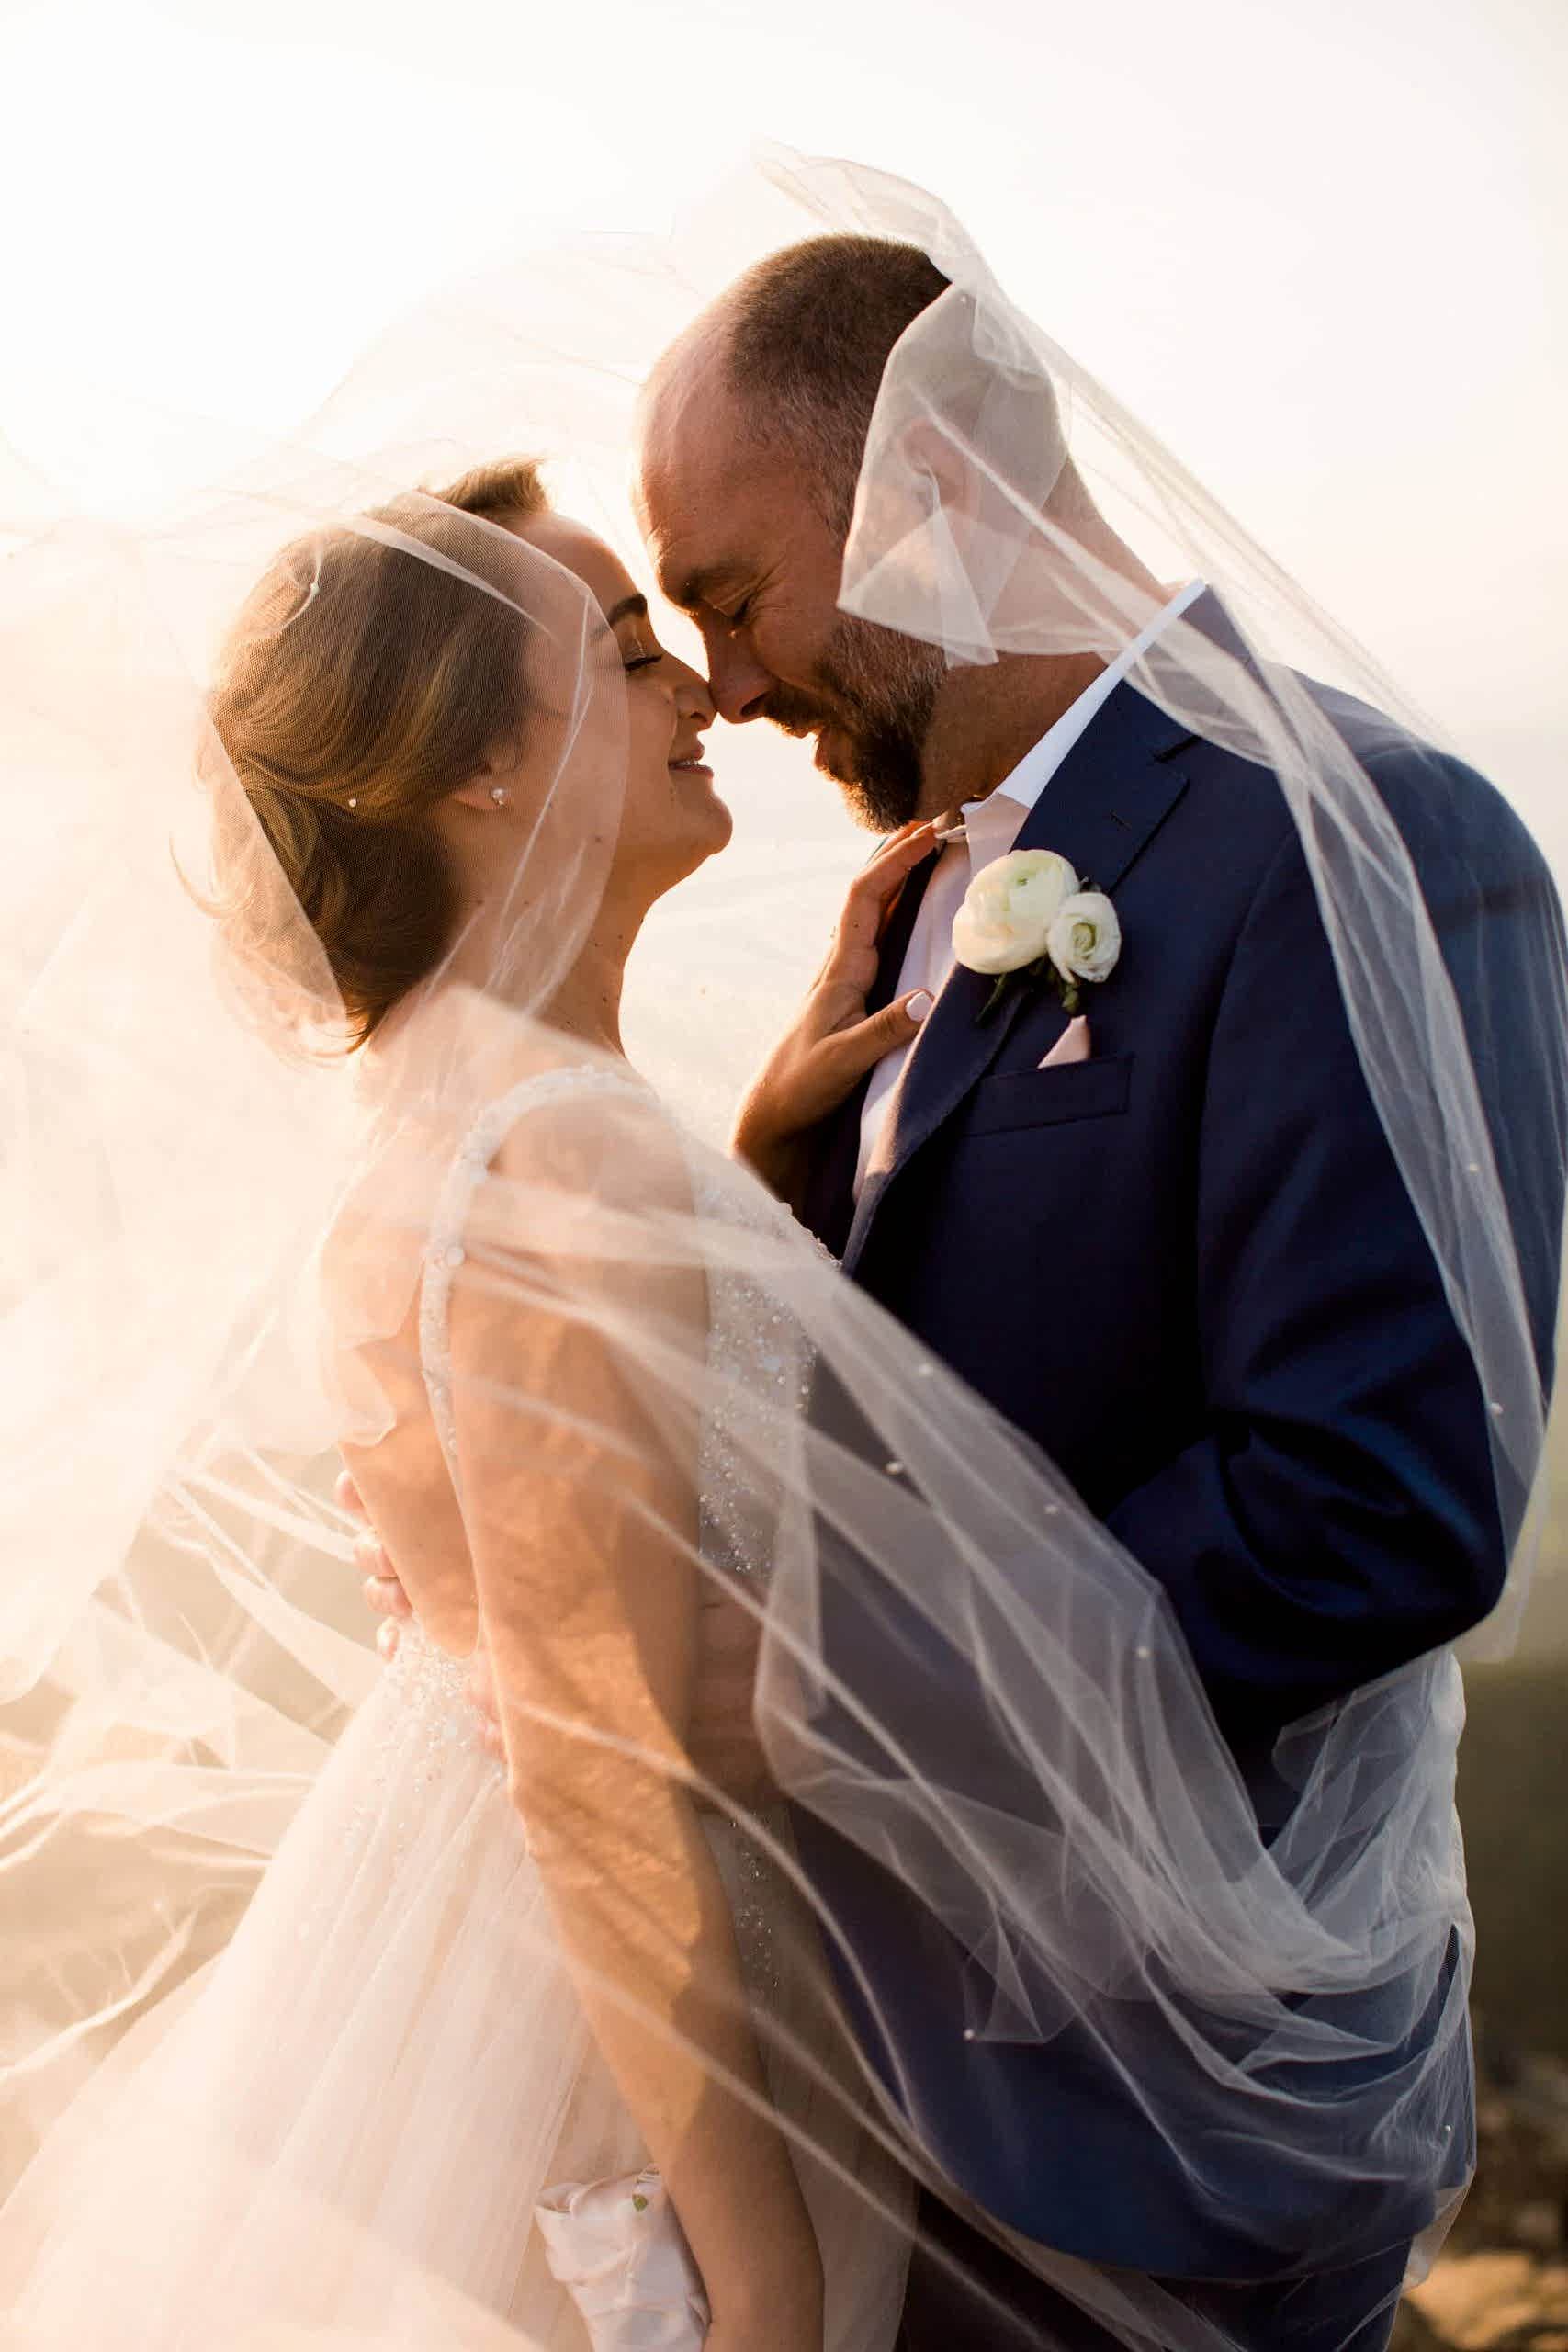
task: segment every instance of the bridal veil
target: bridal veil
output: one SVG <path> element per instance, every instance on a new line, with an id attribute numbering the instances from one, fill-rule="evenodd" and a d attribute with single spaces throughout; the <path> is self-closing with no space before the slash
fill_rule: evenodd
<path id="1" fill-rule="evenodd" d="M 624 478 L 638 384 L 692 311 L 763 250 L 834 229 L 918 243 L 949 281 L 892 353 L 864 454 L 841 605 L 972 664 L 1015 653 L 1116 653 L 1153 614 L 1060 523 L 1050 494 L 1068 461 L 1160 575 L 1204 580 L 1230 622 L 1222 639 L 1183 615 L 1140 654 L 1133 684 L 1176 721 L 1257 763 L 1258 791 L 1283 790 L 1308 860 L 1363 1072 L 1487 1399 L 1499 1513 L 1515 1566 L 1481 1645 L 1510 1642 L 1530 1557 L 1546 1390 L 1521 1268 L 1558 1247 L 1549 1211 L 1504 1184 L 1457 1001 L 1408 854 L 1374 782 L 1300 681 L 1325 674 L 1398 715 L 1396 694 L 1168 453 L 1006 295 L 953 215 L 922 191 L 855 166 L 779 156 L 667 240 L 598 241 L 459 286 L 382 339 L 318 417 L 138 528 L 51 510 L 18 465 L 0 480 L 5 1066 L 0 1356 L 9 1462 L 0 1502 L 1 1895 L 8 1917 L 4 2154 L 12 2174 L 130 2019 L 154 2018 L 220 1947 L 346 1717 L 380 1670 L 365 1645 L 347 1525 L 329 1497 L 339 1443 L 372 1448 L 407 1410 L 389 1364 L 419 1306 L 452 1157 L 487 1103 L 562 1059 L 542 1012 L 597 912 L 626 762 L 624 674 L 591 596 L 558 564 L 428 494 L 468 466 L 522 447 L 547 459 L 558 504 L 627 546 Z M 716 1073 L 739 1072 L 733 975 L 753 976 L 795 920 L 789 888 L 750 888 L 669 923 L 640 1093 L 609 1087 L 523 1133 L 442 1281 L 532 1317 L 565 1355 L 586 1332 L 609 1368 L 604 1415 L 560 1426 L 548 1351 L 485 1408 L 505 1416 L 524 1478 L 571 1458 L 714 1577 L 723 1545 L 647 1459 L 694 1465 L 723 1381 L 725 1540 L 772 1563 L 766 1578 L 732 1580 L 759 1630 L 759 1729 L 788 1795 L 902 1878 L 970 1958 L 956 2039 L 1048 2045 L 1070 2027 L 1142 2088 L 1147 2129 L 1205 2199 L 1205 2148 L 1240 2133 L 1292 2151 L 1293 2210 L 1259 2219 L 1258 2273 L 1299 2267 L 1362 2199 L 1424 2164 L 1466 2045 L 1468 1917 L 1452 1787 L 1463 1700 L 1452 1654 L 1424 1657 L 1290 1733 L 1291 1818 L 1265 1842 L 1165 1597 L 1045 1461 L 781 1218 L 734 1212 L 756 1190 L 711 1132 Z M 344 999 L 227 759 L 210 700 L 217 650 L 329 623 L 344 545 L 435 571 L 524 668 L 536 797 L 488 976 L 411 1057 L 344 1057 Z M 898 1645 L 914 1626 L 960 1666 L 972 1711 L 960 1743 L 939 1715 L 846 1680 L 823 1626 L 847 1602 Z M 1019 2242 L 1014 2248 L 1133 2346 L 1219 2342 L 1157 2290 Z M 701 1336 L 668 1310 L 672 1281 L 739 1281 L 771 1344 L 716 1373 Z M 886 2065 L 855 2093 L 865 2120 L 942 2192 L 885 2018 Z M 352 1218 L 352 1316 L 322 1340 L 323 1251 Z M 1382 2052 L 1337 2021 L 1336 1995 L 1380 1985 Z M 432 2341 L 500 2343 L 430 2283 Z M 322 849 L 381 820 L 370 778 L 357 806 L 318 814 Z M 1395 2075 L 1391 2056 L 1438 2005 L 1420 2058 Z M 644 1182 L 680 1126 L 682 1183 Z M 330 2199 L 301 2222 L 301 2245 L 332 2247 Z M 559 1736 L 593 1737 L 591 1686 Z M 1560 1035 L 1559 1002 L 1517 1013 Z M 844 1942 L 807 1879 L 826 1946 Z"/>

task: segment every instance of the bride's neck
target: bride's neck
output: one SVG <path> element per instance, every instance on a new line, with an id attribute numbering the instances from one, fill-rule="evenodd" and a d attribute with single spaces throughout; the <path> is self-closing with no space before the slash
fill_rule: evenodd
<path id="1" fill-rule="evenodd" d="M 626 965 L 647 910 L 602 905 L 570 964 L 555 982 L 541 981 L 537 959 L 525 950 L 513 970 L 507 946 L 482 920 L 470 924 L 450 957 L 443 978 L 470 987 L 491 1001 L 508 1004 L 596 1050 L 620 1056 L 624 1053 L 620 1032 L 620 1013 Z"/>
<path id="2" fill-rule="evenodd" d="M 557 990 L 541 1010 L 541 1017 L 553 1029 L 619 1057 L 625 1054 L 620 1034 L 620 1012 L 627 945 L 608 944 L 592 936 Z"/>

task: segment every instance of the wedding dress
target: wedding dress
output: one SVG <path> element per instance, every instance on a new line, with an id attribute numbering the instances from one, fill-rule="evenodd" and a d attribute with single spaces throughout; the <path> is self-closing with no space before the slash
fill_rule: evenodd
<path id="1" fill-rule="evenodd" d="M 44 2144 L 0 2222 L 4 2344 L 80 2352 L 178 2352 L 300 2342 L 425 2347 L 525 2343 L 566 2352 L 589 2341 L 574 2305 L 551 2274 L 533 2209 L 548 2186 L 628 2175 L 647 2160 L 640 2138 L 587 2031 L 501 1766 L 481 1746 L 462 1664 L 413 1628 L 323 1770 L 227 1950 L 200 1978 L 135 2028 Z M 908 2195 L 896 2165 L 785 2051 L 802 2047 L 842 2083 L 856 2063 L 831 2016 L 811 1916 L 782 1871 L 736 1822 L 712 1815 L 705 1826 L 732 1907 L 743 1971 L 780 2115 L 802 2128 L 796 2164 L 824 2257 L 828 2352 L 876 2352 L 893 2343 L 902 2302 Z M 765 1577 L 753 1517 L 733 1506 L 731 1399 L 802 1386 L 801 1336 L 744 1276 L 716 1269 L 709 1285 L 712 1395 L 699 1454 L 705 1556 L 731 1576 Z M 503 1136 L 527 1112 L 578 1090 L 646 1091 L 611 1071 L 568 1069 L 535 1077 L 491 1103 L 468 1129 L 438 1198 L 421 1286 L 420 1351 L 432 1417 L 456 1475 L 447 1309 L 470 1200 Z M 693 1165 L 701 1214 L 735 1224 L 765 1216 L 772 1205 Z M 692 2334 L 654 2331 L 626 2341 L 684 2345 Z"/>

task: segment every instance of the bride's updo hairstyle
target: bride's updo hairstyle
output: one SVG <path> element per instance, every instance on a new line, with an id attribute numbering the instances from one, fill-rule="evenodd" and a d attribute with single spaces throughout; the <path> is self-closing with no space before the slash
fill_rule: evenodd
<path id="1" fill-rule="evenodd" d="M 290 962 L 286 938 L 302 910 L 319 943 L 347 1020 L 347 1048 L 365 1045 L 395 1004 L 437 968 L 453 938 L 457 897 L 431 819 L 439 803 L 470 779 L 498 745 L 521 740 L 527 721 L 523 618 L 513 605 L 386 538 L 346 526 L 312 533 L 284 548 L 251 594 L 224 645 L 208 709 L 213 731 L 244 799 L 223 788 L 215 793 L 216 907 L 229 947 L 252 981 L 263 977 L 276 1015 Z M 457 521 L 457 514 L 507 521 L 541 513 L 548 504 L 535 462 L 519 458 L 478 468 L 446 488 L 365 517 L 513 595 L 499 547 Z"/>

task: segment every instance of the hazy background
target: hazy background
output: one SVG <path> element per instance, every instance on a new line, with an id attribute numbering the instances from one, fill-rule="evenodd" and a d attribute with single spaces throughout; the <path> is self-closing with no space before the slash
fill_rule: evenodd
<path id="1" fill-rule="evenodd" d="M 1 2 L 0 425 L 42 475 L 87 502 L 133 513 L 200 462 L 202 418 L 281 432 L 324 396 L 372 330 L 443 278 L 569 225 L 657 229 L 761 135 L 879 164 L 932 187 L 964 218 L 1012 293 L 1154 427 L 1517 803 L 1568 874 L 1568 799 L 1562 788 L 1568 601 L 1564 140 L 1568 9 L 1551 0 L 1143 0 L 1066 7 L 1055 0 L 790 0 L 538 5 L 538 0 L 168 0 Z M 1481 1993 L 1525 2033 L 1568 2046 L 1568 1843 L 1557 1786 L 1568 1627 L 1562 1528 L 1554 1522 L 1527 1664 L 1474 1679 L 1463 1789 L 1483 1939 Z M 794 878 L 800 920 L 745 972 L 709 971 L 697 985 L 732 989 L 761 1013 L 814 963 L 841 877 L 863 850 L 795 749 L 716 741 L 740 821 L 735 855 L 710 882 L 731 896 Z"/>
<path id="2" fill-rule="evenodd" d="M 445 276 L 567 223 L 656 228 L 761 134 L 811 151 L 850 154 L 931 185 L 964 218 L 1015 296 L 1120 394 L 1568 849 L 1555 794 L 1568 598 L 1563 309 L 1568 9 L 1544 0 L 1122 0 L 1112 8 L 1043 0 L 666 1 L 541 6 L 525 0 L 0 0 L 1 215 L 6 222 L 0 419 L 52 471 L 127 499 L 178 468 L 191 437 L 170 411 L 282 427 L 321 397 L 377 323 Z M 128 393 L 164 413 L 128 417 Z"/>

